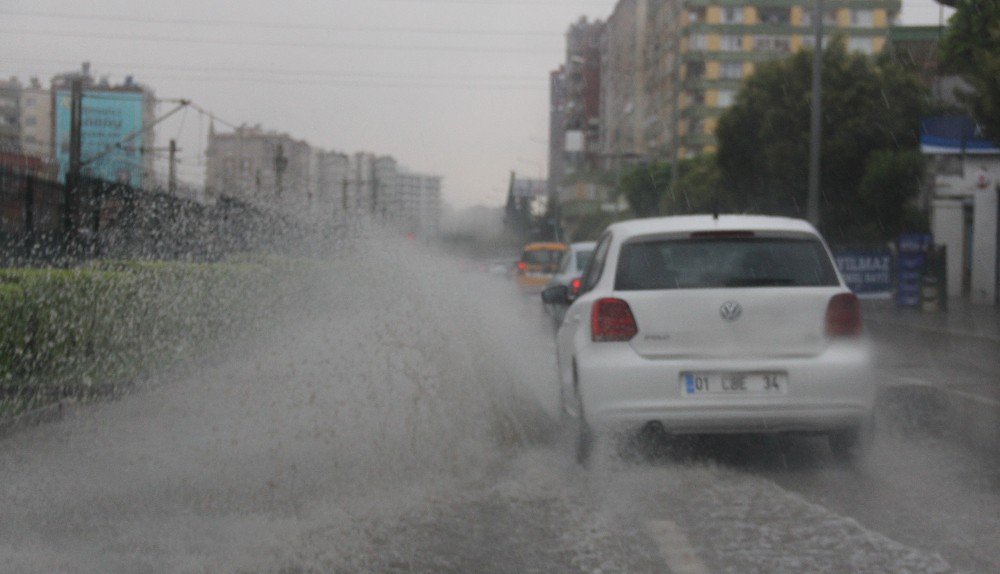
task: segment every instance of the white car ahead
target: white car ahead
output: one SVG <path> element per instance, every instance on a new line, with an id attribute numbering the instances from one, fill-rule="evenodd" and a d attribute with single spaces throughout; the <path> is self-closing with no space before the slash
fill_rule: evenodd
<path id="1" fill-rule="evenodd" d="M 844 284 L 819 233 L 806 221 L 776 217 L 729 215 L 714 217 L 705 215 L 632 220 L 611 225 L 600 238 L 576 299 L 570 302 L 563 287 L 553 287 L 543 294 L 547 303 L 570 305 L 556 339 L 563 413 L 577 431 L 577 460 L 586 462 L 595 438 L 617 429 L 625 430 L 660 424 L 668 433 L 727 433 L 792 432 L 828 434 L 835 455 L 853 456 L 869 435 L 875 392 L 858 299 Z"/>
<path id="2" fill-rule="evenodd" d="M 563 254 L 558 271 L 548 283 L 547 287 L 563 285 L 568 287 L 570 298 L 575 297 L 582 284 L 582 276 L 596 246 L 595 242 L 579 242 L 570 244 L 568 249 Z M 556 327 L 561 324 L 566 309 L 566 305 L 558 305 L 544 304 L 545 311 L 552 317 Z"/>

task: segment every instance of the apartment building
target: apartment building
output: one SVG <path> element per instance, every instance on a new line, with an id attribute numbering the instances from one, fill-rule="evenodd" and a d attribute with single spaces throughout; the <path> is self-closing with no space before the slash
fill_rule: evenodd
<path id="1" fill-rule="evenodd" d="M 813 19 L 813 3 L 806 1 L 765 0 L 667 0 L 651 6 L 650 19 L 656 31 L 652 40 L 656 49 L 646 51 L 652 57 L 649 93 L 657 100 L 652 106 L 658 116 L 659 129 L 647 134 L 650 154 L 659 155 L 668 153 L 676 137 L 680 158 L 714 150 L 716 145 L 714 134 L 719 115 L 731 104 L 742 82 L 762 62 L 783 57 L 814 44 Z M 874 55 L 883 49 L 900 8 L 899 0 L 827 1 L 823 19 L 826 40 L 835 32 L 846 35 L 848 49 Z"/>
<path id="2" fill-rule="evenodd" d="M 21 90 L 19 99 L 20 125 L 20 143 L 22 151 L 25 155 L 38 158 L 47 163 L 53 161 L 53 103 L 51 90 L 42 86 L 37 78 L 31 78 L 30 83 Z"/>
<path id="3" fill-rule="evenodd" d="M 441 201 L 441 184 L 442 178 L 438 176 L 421 174 L 402 169 L 398 172 L 397 185 L 397 193 L 400 206 L 399 227 L 415 238 L 424 239 L 430 239 L 439 236 L 442 206 Z"/>
<path id="4" fill-rule="evenodd" d="M 260 125 L 252 126 L 242 126 L 230 133 L 217 133 L 211 125 L 206 153 L 207 162 L 206 175 L 206 198 L 212 202 L 223 196 L 286 210 L 300 211 L 311 208 L 314 199 L 315 181 L 313 174 L 313 152 L 307 142 L 293 139 L 289 135 L 272 131 L 264 131 Z"/>
<path id="5" fill-rule="evenodd" d="M 645 156 L 648 148 L 645 135 L 645 129 L 651 111 L 647 82 L 650 67 L 647 58 L 647 45 L 650 33 L 650 8 L 661 5 L 663 0 L 620 0 L 605 25 L 600 44 L 600 69 L 599 136 L 601 153 L 605 166 L 619 165 L 636 157 Z"/>

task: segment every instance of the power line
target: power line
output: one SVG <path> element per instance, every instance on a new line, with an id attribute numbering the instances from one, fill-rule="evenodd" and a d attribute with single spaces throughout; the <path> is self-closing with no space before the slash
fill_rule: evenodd
<path id="1" fill-rule="evenodd" d="M 284 75 L 296 75 L 339 78 L 394 79 L 421 79 L 478 80 L 517 81 L 548 81 L 547 78 L 540 78 L 536 76 L 524 76 L 465 74 L 381 73 L 360 72 L 355 71 L 288 69 L 220 66 L 196 66 L 155 64 L 151 65 L 132 63 L 101 62 L 102 66 L 127 70 L 156 70 L 215 73 L 245 72 L 279 76 Z M 7 58 L 0 57 L 0 61 L 16 63 L 38 63 L 68 65 L 76 65 L 78 61 L 67 59 Z"/>
<path id="2" fill-rule="evenodd" d="M 41 30 L 0 29 L 1 34 L 107 40 L 124 40 L 132 42 L 173 43 L 217 45 L 303 48 L 317 48 L 383 51 L 481 53 L 516 54 L 551 57 L 550 53 L 537 49 L 491 48 L 474 46 L 392 45 L 294 41 L 261 41 L 231 40 L 169 36 L 164 36 L 129 34 L 95 33 Z"/>
<path id="3" fill-rule="evenodd" d="M 461 29 L 405 27 L 368 27 L 328 26 L 308 24 L 278 23 L 240 20 L 179 18 L 143 18 L 109 15 L 96 15 L 77 13 L 1 10 L 0 14 L 4 15 L 25 17 L 108 22 L 177 25 L 227 26 L 277 30 L 310 30 L 327 32 L 372 33 L 409 33 L 435 35 L 471 35 L 480 36 L 484 35 L 505 36 L 563 36 L 561 32 L 553 32 L 537 30 Z"/>
<path id="4" fill-rule="evenodd" d="M 445 80 L 433 80 L 426 82 L 400 80 L 396 81 L 320 80 L 313 80 L 293 78 L 277 78 L 261 76 L 180 75 L 161 74 L 146 74 L 144 79 L 152 83 L 159 81 L 187 81 L 203 83 L 237 83 L 284 86 L 303 86 L 357 88 L 427 89 L 459 89 L 508 91 L 513 90 L 536 90 L 544 88 L 544 81 L 540 79 L 533 82 L 506 83 L 475 81 Z M 14 72 L 23 71 L 29 73 L 32 71 L 15 69 Z M 88 92 L 87 99 L 92 98 Z"/>

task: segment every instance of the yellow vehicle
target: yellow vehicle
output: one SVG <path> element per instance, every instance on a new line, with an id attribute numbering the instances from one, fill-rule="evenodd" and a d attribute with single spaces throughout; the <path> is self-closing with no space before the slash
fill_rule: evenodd
<path id="1" fill-rule="evenodd" d="M 541 242 L 527 244 L 517 265 L 516 282 L 523 292 L 541 292 L 558 270 L 561 259 L 568 248 L 567 244 L 551 242 Z"/>

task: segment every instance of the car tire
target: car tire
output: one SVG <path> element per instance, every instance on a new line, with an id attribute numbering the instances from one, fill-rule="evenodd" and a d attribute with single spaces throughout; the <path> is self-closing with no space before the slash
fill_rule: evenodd
<path id="1" fill-rule="evenodd" d="M 855 427 L 832 432 L 827 436 L 830 449 L 835 458 L 844 462 L 855 463 L 866 455 L 870 449 L 873 438 L 873 431 L 871 423 Z"/>

